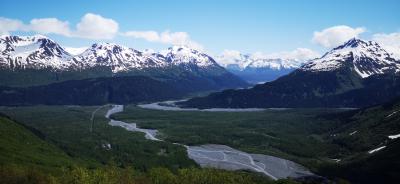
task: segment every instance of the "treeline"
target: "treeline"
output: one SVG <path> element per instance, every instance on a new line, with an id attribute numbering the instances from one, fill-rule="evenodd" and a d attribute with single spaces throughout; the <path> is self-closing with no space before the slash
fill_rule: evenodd
<path id="1" fill-rule="evenodd" d="M 251 173 L 228 171 L 213 169 L 187 168 L 178 170 L 174 172 L 166 168 L 155 168 L 151 169 L 145 173 L 137 171 L 131 168 L 121 168 L 113 166 L 108 166 L 95 169 L 89 169 L 82 167 L 77 167 L 61 169 L 61 172 L 56 174 L 51 174 L 41 171 L 40 169 L 23 167 L 13 165 L 15 166 L 0 166 L 0 183 L 3 184 L 279 184 L 296 184 L 297 182 L 290 180 L 283 180 L 273 181 L 263 176 Z"/>

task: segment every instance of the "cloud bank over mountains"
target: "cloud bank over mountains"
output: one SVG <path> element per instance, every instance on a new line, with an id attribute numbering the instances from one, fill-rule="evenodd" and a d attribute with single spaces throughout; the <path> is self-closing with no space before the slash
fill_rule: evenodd
<path id="1" fill-rule="evenodd" d="M 317 44 L 326 48 L 332 48 L 337 46 L 352 38 L 359 38 L 361 34 L 367 31 L 367 29 L 363 27 L 359 27 L 353 28 L 349 26 L 343 25 L 339 25 L 323 29 L 324 30 L 314 32 L 313 39 L 312 37 L 312 42 Z M 388 52 L 392 53 L 396 57 L 400 58 L 400 32 L 388 33 L 390 34 L 382 33 L 377 33 L 372 35 L 372 38 L 369 39 L 377 42 L 383 46 Z"/>
<path id="2" fill-rule="evenodd" d="M 279 59 L 281 59 L 295 62 L 300 61 L 304 62 L 315 58 L 320 57 L 320 53 L 319 53 L 307 48 L 297 48 L 297 49 L 290 51 L 286 51 L 271 53 L 257 52 L 249 54 L 244 54 L 239 51 L 235 50 L 225 50 L 218 56 L 214 58 L 217 58 L 218 63 L 223 66 L 233 65 L 237 65 L 243 68 L 249 58 L 251 60 Z M 245 59 L 245 55 L 248 56 L 248 59 L 246 57 Z"/>
<path id="3" fill-rule="evenodd" d="M 327 48 L 332 48 L 344 43 L 346 41 L 352 38 L 358 38 L 360 34 L 366 31 L 366 29 L 362 27 L 353 28 L 345 25 L 338 25 L 340 26 L 335 26 L 324 29 L 321 31 L 315 31 L 312 40 L 312 42 Z"/>
<path id="4" fill-rule="evenodd" d="M 42 34 L 55 34 L 64 36 L 69 37 L 75 37 L 89 39 L 113 39 L 118 32 L 119 26 L 117 22 L 113 19 L 105 18 L 100 15 L 95 14 L 91 13 L 86 13 L 81 19 L 79 23 L 72 29 L 69 22 L 60 20 L 56 18 L 38 18 L 32 19 L 27 25 L 21 21 L 16 19 L 11 19 L 0 17 L 0 34 L 9 34 L 14 31 L 30 32 L 34 32 Z"/>
<path id="5" fill-rule="evenodd" d="M 150 42 L 156 42 L 166 44 L 183 46 L 182 45 L 191 47 L 202 51 L 205 48 L 200 44 L 192 40 L 187 32 L 171 32 L 167 30 L 163 32 L 149 31 L 140 31 L 132 30 L 120 33 L 119 30 L 119 26 L 118 22 L 110 18 L 106 18 L 100 15 L 91 13 L 86 13 L 76 25 L 75 28 L 71 28 L 70 22 L 60 20 L 56 18 L 37 18 L 33 19 L 28 23 L 24 23 L 20 20 L 0 17 L 0 35 L 7 35 L 11 32 L 19 31 L 24 32 L 33 32 L 43 34 L 54 34 L 69 37 L 73 37 L 96 40 L 111 40 L 118 35 L 124 36 L 137 39 L 143 39 Z"/>
<path id="6" fill-rule="evenodd" d="M 11 34 L 14 32 L 24 32 L 44 34 L 52 34 L 76 38 L 95 40 L 112 40 L 119 36 L 127 38 L 144 40 L 153 43 L 182 46 L 187 46 L 201 51 L 205 51 L 207 47 L 193 40 L 188 32 L 179 31 L 175 32 L 167 30 L 162 31 L 148 30 L 131 30 L 121 31 L 118 22 L 111 18 L 107 18 L 97 14 L 91 13 L 85 13 L 76 25 L 71 25 L 69 21 L 60 20 L 54 17 L 46 18 L 36 18 L 32 19 L 27 23 L 17 19 L 12 19 L 4 17 L 0 17 L 0 35 Z M 352 38 L 358 38 L 368 30 L 363 27 L 353 27 L 346 25 L 337 25 L 314 32 L 310 42 L 326 48 L 332 48 L 337 46 Z M 307 60 L 315 58 L 322 54 L 308 48 L 298 48 L 291 51 L 285 51 L 272 53 L 256 52 L 248 54 L 252 57 L 267 58 L 277 58 L 293 60 Z M 374 33 L 370 39 L 379 43 L 387 50 L 400 58 L 400 32 L 392 33 Z M 223 62 L 234 62 L 240 58 L 241 52 L 227 48 L 220 54 L 232 59 Z"/>
<path id="7" fill-rule="evenodd" d="M 199 50 L 204 50 L 204 47 L 200 44 L 196 42 L 191 39 L 188 33 L 184 32 L 170 32 L 169 30 L 159 33 L 155 31 L 128 31 L 124 33 L 121 35 L 126 36 L 138 39 L 142 39 L 146 40 L 150 42 L 155 42 L 174 45 L 182 46 L 182 45 L 190 47 Z"/>

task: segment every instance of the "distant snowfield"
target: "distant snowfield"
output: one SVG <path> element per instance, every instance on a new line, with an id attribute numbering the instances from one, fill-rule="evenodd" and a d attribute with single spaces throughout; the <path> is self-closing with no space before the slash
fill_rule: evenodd
<path id="1" fill-rule="evenodd" d="M 316 176 L 304 167 L 294 162 L 276 157 L 260 154 L 251 154 L 234 149 L 224 145 L 209 144 L 197 146 L 188 146 L 175 143 L 175 144 L 183 146 L 187 149 L 188 157 L 192 159 L 202 167 L 208 167 L 229 170 L 247 170 L 262 173 L 274 180 L 290 177 L 295 178 L 305 176 Z M 109 125 L 114 126 L 118 126 L 130 131 L 141 132 L 145 133 L 145 138 L 154 141 L 164 141 L 156 138 L 157 130 L 137 128 L 136 123 L 128 123 L 116 120 L 110 118 L 111 115 L 116 113 L 123 112 L 123 105 L 113 105 L 111 109 L 108 110 L 105 116 L 106 118 L 110 119 Z"/>

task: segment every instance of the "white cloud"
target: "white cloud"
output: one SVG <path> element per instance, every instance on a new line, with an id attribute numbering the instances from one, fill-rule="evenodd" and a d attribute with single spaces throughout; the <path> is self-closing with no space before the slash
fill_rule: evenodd
<path id="1" fill-rule="evenodd" d="M 144 39 L 151 42 L 155 42 L 159 40 L 160 39 L 159 34 L 155 31 L 129 31 L 122 34 L 122 35 L 135 38 L 139 38 Z"/>
<path id="2" fill-rule="evenodd" d="M 165 31 L 161 33 L 159 33 L 155 31 L 129 31 L 121 34 L 124 36 L 133 37 L 133 38 L 140 39 L 144 39 L 151 42 L 156 42 L 181 46 L 186 46 L 199 50 L 203 50 L 204 48 L 202 45 L 192 40 L 191 39 L 189 34 L 185 32 L 175 32 Z"/>
<path id="3" fill-rule="evenodd" d="M 165 31 L 160 34 L 160 41 L 164 43 L 170 43 L 176 45 L 183 45 L 189 43 L 187 42 L 191 42 L 190 37 L 186 32 L 173 32 Z"/>
<path id="4" fill-rule="evenodd" d="M 306 61 L 312 59 L 316 59 L 314 58 L 320 57 L 320 54 L 317 52 L 307 48 L 297 48 L 297 49 L 290 51 L 286 51 L 270 53 L 256 52 L 253 53 L 249 56 L 253 59 L 284 59 L 293 60 Z"/>
<path id="5" fill-rule="evenodd" d="M 251 58 L 256 60 L 259 59 L 263 59 L 270 58 L 272 57 L 269 57 L 266 53 L 258 51 L 259 52 L 255 52 L 251 54 L 250 55 Z M 276 58 L 275 56 L 274 58 Z"/>
<path id="6" fill-rule="evenodd" d="M 374 34 L 372 38 L 372 40 L 373 40 L 379 43 L 383 48 L 389 52 L 394 54 L 397 58 L 400 58 L 400 32 L 395 32 L 397 33 L 383 34 L 385 33 Z"/>
<path id="7" fill-rule="evenodd" d="M 8 36 L 9 32 L 20 30 L 26 29 L 24 27 L 24 25 L 21 21 L 14 19 L 10 19 L 2 17 L 0 17 L 0 34 L 3 35 L 7 34 Z"/>
<path id="8" fill-rule="evenodd" d="M 240 59 L 242 56 L 240 51 L 234 50 L 224 50 L 221 55 L 223 55 L 225 58 L 230 59 Z"/>
<path id="9" fill-rule="evenodd" d="M 90 13 L 87 13 L 82 17 L 80 22 L 78 23 L 76 27 L 76 31 L 74 35 L 79 37 L 93 39 L 112 39 L 118 32 L 119 26 L 117 22 L 112 19 L 102 17 L 102 16 Z"/>
<path id="10" fill-rule="evenodd" d="M 69 27 L 69 23 L 66 21 L 64 22 L 59 20 L 55 18 L 44 18 L 42 19 L 33 19 L 30 21 L 29 30 L 44 34 L 50 34 L 48 33 L 58 34 L 66 36 L 71 36 L 71 32 Z"/>
<path id="11" fill-rule="evenodd" d="M 243 56 L 240 51 L 234 50 L 224 50 L 220 55 L 215 57 L 215 58 L 220 65 L 225 67 L 229 65 L 237 65 L 242 68 L 244 68 L 243 67 L 245 63 Z"/>
<path id="12" fill-rule="evenodd" d="M 318 57 L 320 57 L 320 54 L 317 52 L 307 48 L 298 48 L 292 51 L 286 51 L 268 54 L 265 55 L 264 58 L 279 58 L 293 60 L 297 60 L 304 61 L 317 58 Z"/>
<path id="13" fill-rule="evenodd" d="M 312 40 L 313 42 L 320 45 L 324 47 L 331 48 L 339 45 L 342 44 L 348 40 L 355 37 L 358 37 L 358 35 L 366 31 L 366 29 L 362 27 L 354 28 L 344 25 L 338 25 L 340 26 L 335 26 L 319 31 L 314 32 L 314 34 Z"/>
<path id="14" fill-rule="evenodd" d="M 76 26 L 76 30 L 71 30 L 68 22 L 59 20 L 56 18 L 50 18 L 32 19 L 29 24 L 25 24 L 19 20 L 0 17 L 0 34 L 9 34 L 9 32 L 18 31 L 28 31 L 37 32 L 43 34 L 56 34 L 71 37 L 77 37 L 89 39 L 112 39 L 118 32 L 119 27 L 117 22 L 112 19 L 105 18 L 99 15 L 88 13 L 82 17 L 80 21 Z"/>
<path id="15" fill-rule="evenodd" d="M 75 29 L 71 28 L 69 22 L 60 20 L 56 18 L 43 18 L 33 19 L 27 24 L 25 24 L 21 21 L 16 19 L 11 19 L 0 17 L 0 34 L 8 34 L 14 31 L 18 31 L 35 32 L 43 34 L 56 34 L 71 37 L 75 37 L 98 40 L 99 39 L 113 39 L 118 34 L 119 26 L 115 20 L 91 13 L 86 13 L 76 25 Z M 148 41 L 181 46 L 187 46 L 198 50 L 203 51 L 204 47 L 191 39 L 189 34 L 185 32 L 171 32 L 167 30 L 163 32 L 149 31 L 128 31 L 120 35 L 131 37 L 138 39 L 144 39 Z"/>

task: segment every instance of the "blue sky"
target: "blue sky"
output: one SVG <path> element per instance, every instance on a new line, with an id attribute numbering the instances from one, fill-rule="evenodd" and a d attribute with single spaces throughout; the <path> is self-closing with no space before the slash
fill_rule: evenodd
<path id="1" fill-rule="evenodd" d="M 189 36 L 190 41 L 199 44 L 207 51 L 211 53 L 220 53 L 225 50 L 235 50 L 245 53 L 263 52 L 270 53 L 293 50 L 297 48 L 308 48 L 320 53 L 328 49 L 313 41 L 314 32 L 340 25 L 345 25 L 351 28 L 363 28 L 362 33 L 356 33 L 360 38 L 371 39 L 376 33 L 387 34 L 400 32 L 400 1 L 396 0 L 331 0 L 287 0 L 241 1 L 229 0 L 178 1 L 174 0 L 166 1 L 84 1 L 26 1 L 14 0 L 12 1 L 2 1 L 0 17 L 13 20 L 18 20 L 25 24 L 29 24 L 32 19 L 55 18 L 62 22 L 68 22 L 69 28 L 73 31 L 84 15 L 90 13 L 115 21 L 118 25 L 118 32 L 111 38 L 88 38 L 84 36 L 74 36 L 48 32 L 48 36 L 66 46 L 76 47 L 87 46 L 98 41 L 113 42 L 139 49 L 152 48 L 157 51 L 173 44 L 168 41 L 151 41 L 138 37 L 132 37 L 120 35 L 128 31 L 153 31 L 159 34 L 166 31 L 169 33 L 184 32 Z M 9 34 L 20 34 L 25 35 L 34 34 L 39 31 L 25 30 L 9 30 Z"/>

